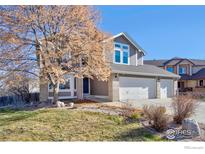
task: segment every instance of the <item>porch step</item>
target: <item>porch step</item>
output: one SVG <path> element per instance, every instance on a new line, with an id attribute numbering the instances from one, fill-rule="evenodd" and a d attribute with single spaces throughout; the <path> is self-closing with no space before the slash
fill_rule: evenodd
<path id="1" fill-rule="evenodd" d="M 85 98 L 83 99 L 87 99 L 92 100 L 98 102 L 111 102 L 107 99 L 109 98 L 97 96 L 92 95 L 88 95 L 83 97 Z"/>

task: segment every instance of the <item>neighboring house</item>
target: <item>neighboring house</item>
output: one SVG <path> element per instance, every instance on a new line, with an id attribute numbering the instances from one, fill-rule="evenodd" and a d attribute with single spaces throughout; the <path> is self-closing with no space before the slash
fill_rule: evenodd
<path id="1" fill-rule="evenodd" d="M 190 59 L 175 57 L 174 58 L 167 60 L 145 60 L 144 63 L 147 64 L 157 66 L 166 70 L 173 73 L 177 74 L 181 76 L 180 80 L 178 81 L 178 85 L 179 91 L 184 92 L 188 91 L 201 92 L 205 92 L 205 60 Z"/>
<path id="2" fill-rule="evenodd" d="M 59 99 L 81 98 L 86 97 L 92 95 L 96 97 L 108 98 L 111 101 L 126 101 L 133 100 L 146 99 L 163 98 L 172 97 L 176 94 L 177 90 L 177 80 L 181 77 L 155 66 L 149 65 L 145 65 L 143 58 L 145 54 L 144 50 L 126 33 L 121 33 L 111 38 L 114 39 L 114 46 L 115 48 L 113 53 L 111 67 L 112 72 L 107 82 L 103 81 L 99 81 L 96 79 L 90 79 L 86 78 L 82 79 L 75 78 L 71 75 L 68 75 L 66 84 L 60 86 Z M 45 101 L 52 98 L 53 95 L 51 87 L 49 87 L 49 84 L 40 84 L 40 100 Z"/>

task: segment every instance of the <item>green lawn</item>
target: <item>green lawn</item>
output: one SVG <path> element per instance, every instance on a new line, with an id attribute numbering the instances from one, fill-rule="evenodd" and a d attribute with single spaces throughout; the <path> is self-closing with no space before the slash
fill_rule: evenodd
<path id="1" fill-rule="evenodd" d="M 162 139 L 157 136 L 149 134 L 143 127 L 142 129 L 137 122 L 129 123 L 125 122 L 123 118 L 119 116 L 113 116 L 100 113 L 89 112 L 73 110 L 63 109 L 40 109 L 42 110 L 30 111 L 18 111 L 8 110 L 0 111 L 0 141 L 154 141 L 152 140 L 158 141 Z"/>

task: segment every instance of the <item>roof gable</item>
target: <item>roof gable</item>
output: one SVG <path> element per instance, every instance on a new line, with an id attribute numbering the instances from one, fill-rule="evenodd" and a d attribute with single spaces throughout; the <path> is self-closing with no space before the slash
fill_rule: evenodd
<path id="1" fill-rule="evenodd" d="M 123 33 L 120 33 L 112 37 L 112 39 L 113 39 L 123 36 L 136 48 L 137 48 L 139 52 L 142 52 L 145 56 L 146 51 L 145 53 L 144 49 L 143 49 L 130 37 L 127 33 L 121 32 Z"/>
<path id="2" fill-rule="evenodd" d="M 185 60 L 186 60 L 193 64 L 195 66 L 205 66 L 205 60 L 199 59 L 191 59 L 181 58 L 175 57 L 173 58 L 168 60 L 168 59 L 152 60 L 144 60 L 144 63 L 147 64 L 158 66 L 164 66 L 170 64 L 168 65 L 172 64 L 170 65 L 176 65 L 178 62 L 179 64 L 181 60 L 181 62 Z"/>
<path id="3" fill-rule="evenodd" d="M 194 65 L 194 63 L 188 59 L 184 58 L 173 58 L 169 60 L 164 63 L 164 65 L 177 65 L 185 61 L 187 61 L 192 64 Z"/>

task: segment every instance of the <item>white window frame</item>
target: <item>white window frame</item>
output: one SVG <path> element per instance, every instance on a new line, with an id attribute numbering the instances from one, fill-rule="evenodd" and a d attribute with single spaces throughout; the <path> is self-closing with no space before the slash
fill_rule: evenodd
<path id="1" fill-rule="evenodd" d="M 67 76 L 69 77 L 65 77 L 67 78 L 65 79 L 70 81 L 70 88 L 68 89 L 60 89 L 59 87 L 59 92 L 70 92 L 74 90 L 74 88 L 72 88 L 72 87 L 71 83 L 72 85 L 71 80 L 71 76 Z M 49 82 L 48 85 L 48 90 L 49 92 L 53 92 L 53 88 L 49 89 Z M 74 80 L 72 81 L 74 82 Z M 74 84 L 75 83 L 73 83 L 73 84 Z"/>
<path id="2" fill-rule="evenodd" d="M 114 44 L 114 53 L 113 58 L 114 56 L 113 61 L 113 63 L 117 64 L 130 65 L 130 48 L 128 44 L 119 43 L 115 42 Z M 121 51 L 120 52 L 120 62 L 116 62 L 115 55 L 115 50 Z M 128 53 L 128 63 L 123 63 L 123 53 L 124 51 Z M 123 45 L 124 46 L 128 47 L 128 49 L 123 49 Z M 115 47 L 116 44 L 121 46 L 119 47 L 121 48 Z"/>
<path id="3" fill-rule="evenodd" d="M 186 74 L 186 67 L 182 66 L 179 66 L 179 74 L 183 74 L 181 75 Z M 181 70 L 184 70 L 183 73 L 180 73 L 180 68 L 184 68 Z"/>

